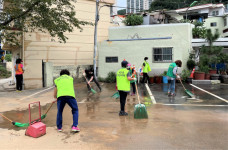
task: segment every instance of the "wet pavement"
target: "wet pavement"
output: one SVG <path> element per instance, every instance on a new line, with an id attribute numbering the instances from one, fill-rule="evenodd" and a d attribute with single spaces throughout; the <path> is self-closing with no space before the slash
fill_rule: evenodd
<path id="1" fill-rule="evenodd" d="M 190 99 L 188 95 L 186 94 L 184 89 L 179 82 L 176 85 L 176 96 L 174 97 L 168 97 L 167 93 L 168 91 L 168 84 L 154 84 L 150 86 L 150 89 L 155 97 L 157 103 L 168 104 L 189 104 L 208 105 L 228 105 L 228 103 L 227 103 L 216 98 L 206 93 L 191 86 L 187 84 L 184 84 L 185 88 L 192 92 L 196 97 L 196 99 Z M 225 99 L 228 99 L 228 85 L 223 85 L 217 84 L 219 85 L 196 85 L 199 87 L 210 92 L 219 96 Z"/>
<path id="2" fill-rule="evenodd" d="M 82 132 L 74 134 L 70 132 L 70 127 L 72 123 L 72 117 L 70 108 L 66 105 L 63 114 L 63 133 L 58 133 L 55 126 L 57 109 L 54 104 L 47 116 L 43 121 L 47 126 L 47 134 L 37 139 L 25 136 L 25 128 L 20 128 L 12 126 L 9 122 L 0 117 L 0 149 L 138 149 L 198 149 L 219 149 L 224 150 L 228 149 L 228 107 L 209 107 L 179 106 L 166 106 L 162 104 L 198 104 L 205 105 L 209 104 L 216 105 L 227 105 L 222 101 L 218 100 L 199 91 L 194 91 L 198 97 L 197 102 L 192 100 L 186 100 L 184 90 L 177 84 L 177 97 L 171 102 L 166 94 L 166 86 L 159 84 L 149 86 L 158 104 L 153 105 L 148 95 L 148 93 L 144 85 L 138 85 L 140 98 L 147 107 L 149 119 L 134 119 L 134 105 L 137 104 L 137 97 L 128 95 L 126 107 L 126 111 L 130 114 L 126 117 L 119 117 L 118 114 L 120 108 L 119 101 L 110 97 L 115 93 L 115 84 L 103 84 L 101 93 L 94 94 L 89 94 L 85 84 L 76 84 L 75 88 L 79 109 L 79 126 Z M 25 97 L 38 91 L 25 91 L 24 93 L 8 92 L 0 92 L 0 97 L 2 104 L 0 107 L 4 115 L 15 121 L 23 123 L 28 122 L 29 115 L 28 114 L 27 104 L 34 101 L 41 101 L 42 107 L 42 113 L 44 113 L 50 105 L 53 100 L 53 90 L 49 90 L 31 98 L 23 99 Z M 199 86 L 224 98 L 228 95 L 227 87 L 224 85 L 216 86 L 210 87 Z M 32 109 L 32 116 L 36 117 L 38 111 L 37 107 Z M 14 101 L 18 103 L 18 107 L 13 105 Z M 12 111 L 5 111 L 8 107 Z M 186 85 L 187 89 L 192 88 Z M 94 89 L 99 90 L 93 85 Z M 3 101 L 7 98 L 7 102 Z"/>

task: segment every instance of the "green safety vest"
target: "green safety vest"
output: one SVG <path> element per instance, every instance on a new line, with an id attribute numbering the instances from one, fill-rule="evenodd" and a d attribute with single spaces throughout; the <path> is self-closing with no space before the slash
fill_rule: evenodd
<path id="1" fill-rule="evenodd" d="M 70 96 L 75 98 L 75 95 L 73 82 L 73 78 L 69 76 L 64 74 L 65 75 L 63 75 L 58 78 L 54 80 L 54 82 L 57 87 L 57 98 L 63 96 Z"/>
<path id="2" fill-rule="evenodd" d="M 125 68 L 123 68 L 117 71 L 116 79 L 117 81 L 117 86 L 118 90 L 123 91 L 130 91 L 130 82 L 127 78 L 127 76 L 128 72 L 130 71 Z"/>
<path id="3" fill-rule="evenodd" d="M 145 65 L 143 69 L 143 73 L 147 73 L 151 71 L 151 69 L 148 62 L 144 61 Z"/>
<path id="4" fill-rule="evenodd" d="M 167 76 L 174 78 L 176 78 L 176 75 L 173 74 L 173 69 L 177 66 L 176 63 L 171 63 L 169 66 L 167 74 Z"/>

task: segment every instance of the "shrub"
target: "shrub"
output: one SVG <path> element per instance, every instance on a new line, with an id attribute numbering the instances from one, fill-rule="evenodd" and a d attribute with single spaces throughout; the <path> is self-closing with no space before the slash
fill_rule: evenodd
<path id="1" fill-rule="evenodd" d="M 193 68 L 194 68 L 196 64 L 194 60 L 190 59 L 187 61 L 187 67 L 189 70 L 193 70 Z"/>
<path id="2" fill-rule="evenodd" d="M 7 54 L 5 55 L 5 59 L 7 62 L 11 62 L 12 60 L 12 54 Z"/>
<path id="3" fill-rule="evenodd" d="M 143 16 L 137 15 L 131 14 L 133 15 L 128 15 L 123 22 L 123 24 L 124 22 L 126 26 L 132 26 L 141 25 L 143 22 Z"/>
<path id="4" fill-rule="evenodd" d="M 0 65 L 0 78 L 7 78 L 11 76 L 11 72 L 6 70 L 3 66 Z"/>
<path id="5" fill-rule="evenodd" d="M 114 72 L 109 72 L 108 75 L 105 80 L 107 83 L 115 83 L 116 81 L 116 73 Z"/>
<path id="6" fill-rule="evenodd" d="M 187 81 L 186 80 L 190 75 L 192 73 L 188 70 L 184 69 L 181 74 L 181 78 L 183 81 Z"/>

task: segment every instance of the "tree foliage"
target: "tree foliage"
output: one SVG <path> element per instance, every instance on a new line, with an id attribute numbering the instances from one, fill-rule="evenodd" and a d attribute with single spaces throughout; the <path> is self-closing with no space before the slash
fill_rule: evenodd
<path id="1" fill-rule="evenodd" d="M 128 15 L 123 22 L 124 22 L 126 26 L 130 26 L 141 25 L 143 22 L 143 16 L 131 14 L 132 15 Z"/>
<path id="2" fill-rule="evenodd" d="M 121 9 L 123 10 L 120 10 L 116 13 L 119 15 L 125 15 L 126 13 L 126 9 Z"/>
<path id="3" fill-rule="evenodd" d="M 76 0 L 2 0 L 4 7 L 3 11 L 0 14 L 0 31 L 5 31 L 1 35 L 1 39 L 4 38 L 8 41 L 13 43 L 17 41 L 17 36 L 21 35 L 24 32 L 34 32 L 35 30 L 40 32 L 49 33 L 52 38 L 58 37 L 59 42 L 65 42 L 68 38 L 63 34 L 66 32 L 73 32 L 74 28 L 82 30 L 82 26 L 87 25 L 92 25 L 92 23 L 84 21 L 81 21 L 76 18 L 76 13 L 74 4 L 76 3 Z"/>

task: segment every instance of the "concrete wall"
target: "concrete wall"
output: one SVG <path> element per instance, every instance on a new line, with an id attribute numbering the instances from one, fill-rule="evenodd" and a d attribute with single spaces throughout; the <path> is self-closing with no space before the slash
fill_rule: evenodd
<path id="1" fill-rule="evenodd" d="M 38 32 L 29 33 L 25 33 L 24 40 L 24 62 L 26 71 L 24 77 L 25 88 L 42 88 L 42 60 L 45 62 L 49 62 L 53 63 L 53 66 L 74 66 L 77 68 L 78 65 L 89 65 L 93 64 L 93 54 L 94 26 L 83 26 L 83 32 L 77 29 L 72 33 L 65 33 L 68 38 L 69 38 L 65 44 L 51 41 L 51 37 L 47 34 Z M 95 10 L 96 6 L 94 0 L 77 0 L 76 5 L 75 3 L 76 17 L 80 20 L 84 21 L 95 22 Z M 110 7 L 102 7 L 100 10 L 100 18 L 98 28 L 98 41 L 102 41 L 108 39 L 108 29 L 111 25 L 110 20 Z M 110 2 L 112 3 L 116 1 L 112 0 L 106 0 L 103 2 Z M 55 72 L 53 72 L 53 73 L 55 77 Z"/>
<path id="2" fill-rule="evenodd" d="M 116 72 L 117 70 L 121 68 L 121 62 L 124 58 L 130 63 L 135 65 L 137 69 L 142 66 L 143 61 L 144 57 L 149 57 L 149 63 L 152 69 L 152 72 L 150 72 L 150 75 L 154 75 L 163 73 L 163 71 L 167 69 L 170 63 L 161 63 L 153 62 L 152 55 L 153 57 L 153 48 L 168 47 L 173 47 L 173 61 L 179 59 L 183 61 L 183 68 L 185 68 L 189 55 L 189 51 L 192 50 L 191 42 L 192 38 L 192 34 L 191 30 L 192 28 L 191 24 L 175 24 L 153 25 L 144 26 L 122 27 L 114 27 L 109 29 L 109 40 L 123 39 L 121 40 L 131 39 L 132 37 L 141 38 L 152 38 L 171 37 L 171 39 L 155 40 L 145 40 L 123 41 L 106 41 L 102 42 L 99 46 L 99 77 L 106 77 L 108 73 L 112 71 Z M 118 56 L 118 63 L 106 63 L 106 56 Z M 138 36 L 134 35 L 138 34 Z"/>
<path id="3" fill-rule="evenodd" d="M 90 67 L 85 65 L 83 66 L 80 65 L 76 66 L 53 66 L 53 63 L 51 62 L 47 62 L 49 63 L 44 63 L 44 85 L 45 87 L 49 87 L 54 85 L 54 82 L 53 81 L 60 76 L 60 74 L 61 70 L 65 69 L 69 70 L 70 74 L 70 76 L 72 76 L 77 82 L 77 80 L 81 80 L 82 76 L 83 71 L 84 73 L 85 68 L 86 68 Z"/>

